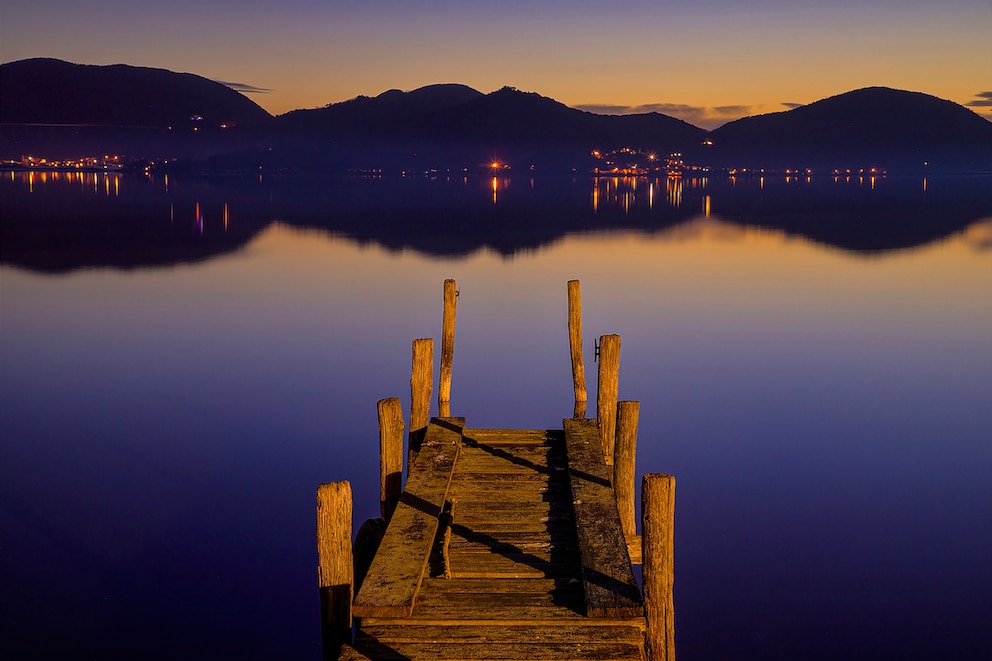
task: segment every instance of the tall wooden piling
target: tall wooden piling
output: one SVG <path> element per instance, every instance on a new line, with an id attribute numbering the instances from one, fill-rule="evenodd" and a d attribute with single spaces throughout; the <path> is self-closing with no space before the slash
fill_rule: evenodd
<path id="1" fill-rule="evenodd" d="M 613 468 L 613 487 L 616 495 L 623 532 L 628 541 L 636 537 L 635 501 L 635 464 L 637 431 L 639 415 L 639 401 L 620 401 L 617 406 L 617 415 L 615 445 Z"/>
<path id="2" fill-rule="evenodd" d="M 643 587 L 647 624 L 646 637 L 647 655 L 648 661 L 675 661 L 674 601 L 673 596 L 674 572 L 674 519 L 675 477 L 665 474 L 645 474 L 642 480 L 642 527 Z"/>
<path id="3" fill-rule="evenodd" d="M 412 351 L 411 402 L 411 409 L 409 431 L 409 465 L 415 460 L 425 430 L 429 422 L 432 385 L 433 353 L 433 338 L 421 338 L 413 340 Z"/>
<path id="4" fill-rule="evenodd" d="M 325 660 L 337 659 L 342 645 L 351 642 L 352 615 L 351 610 L 354 588 L 352 541 L 352 494 L 350 482 L 345 481 L 321 484 L 317 491 L 316 527 L 318 558 L 318 574 L 321 609 L 321 623 L 323 656 Z"/>
<path id="5" fill-rule="evenodd" d="M 401 404 L 399 399 L 394 397 L 380 400 L 377 404 L 380 442 L 380 510 L 383 519 L 388 522 L 402 491 L 403 451 L 403 438 L 404 424 Z"/>
<path id="6" fill-rule="evenodd" d="M 614 457 L 614 449 L 616 429 L 616 420 L 621 339 L 619 335 L 602 335 L 600 339 L 600 351 L 598 376 L 597 413 L 603 450 L 607 463 L 612 464 Z"/>
<path id="7" fill-rule="evenodd" d="M 450 417 L 450 399 L 453 357 L 453 346 L 455 333 L 457 292 L 455 279 L 445 279 L 443 289 L 443 313 L 441 347 L 441 364 L 440 368 L 438 404 L 439 416 L 444 417 Z"/>
<path id="8" fill-rule="evenodd" d="M 582 318 L 580 284 L 580 280 L 571 280 L 567 282 L 568 302 L 568 325 L 575 405 L 574 417 L 584 417 L 585 413 L 587 398 L 582 345 Z"/>

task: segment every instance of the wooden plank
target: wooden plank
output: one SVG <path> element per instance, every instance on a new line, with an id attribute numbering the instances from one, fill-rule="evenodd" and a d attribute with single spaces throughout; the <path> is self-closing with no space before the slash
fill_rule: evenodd
<path id="1" fill-rule="evenodd" d="M 518 446 L 464 446 L 466 451 L 466 464 L 477 462 L 488 467 L 496 468 L 502 465 L 509 467 L 514 465 L 526 468 L 530 468 L 546 474 L 549 464 L 557 465 L 566 459 L 563 451 L 556 448 L 522 448 Z"/>
<path id="2" fill-rule="evenodd" d="M 554 614 L 550 619 L 532 616 L 526 619 L 515 619 L 511 617 L 500 618 L 494 623 L 492 618 L 479 619 L 463 617 L 455 618 L 434 618 L 416 614 L 411 618 L 366 618 L 362 620 L 362 628 L 387 625 L 408 626 L 422 625 L 427 626 L 491 626 L 496 625 L 502 627 L 532 626 L 549 627 L 575 625 L 585 627 L 614 627 L 619 625 L 637 627 L 642 631 L 646 630 L 646 622 L 643 616 L 632 618 L 592 618 L 573 613 L 563 622 L 561 617 Z"/>
<path id="3" fill-rule="evenodd" d="M 446 593 L 485 594 L 496 592 L 508 593 L 512 592 L 527 593 L 542 592 L 546 593 L 556 589 L 570 588 L 577 589 L 580 584 L 573 578 L 525 579 L 464 579 L 456 580 L 425 578 L 422 585 L 421 594 L 430 591 L 441 591 Z"/>
<path id="4" fill-rule="evenodd" d="M 351 644 L 343 646 L 337 659 L 337 661 L 371 661 L 370 657 L 369 657 L 355 649 Z"/>
<path id="5" fill-rule="evenodd" d="M 511 562 L 515 565 L 522 564 L 537 569 L 541 569 L 550 564 L 568 565 L 568 571 L 578 572 L 579 553 L 575 545 L 571 548 L 539 549 L 535 548 L 514 550 L 514 547 L 492 548 L 480 544 L 473 547 L 462 547 L 449 549 L 449 561 L 452 572 L 466 571 L 466 567 L 496 567 Z"/>
<path id="6" fill-rule="evenodd" d="M 459 522 L 472 518 L 487 518 L 490 513 L 495 517 L 509 517 L 516 516 L 526 521 L 531 521 L 533 516 L 546 515 L 554 513 L 571 515 L 572 507 L 570 502 L 557 501 L 551 502 L 542 501 L 536 502 L 514 502 L 504 501 L 485 503 L 468 503 L 459 501 L 458 518 Z"/>
<path id="7" fill-rule="evenodd" d="M 481 444 L 490 445 L 501 445 L 505 444 L 516 445 L 543 445 L 552 444 L 559 440 L 555 435 L 561 433 L 554 430 L 533 430 L 468 428 L 464 431 L 467 445 Z"/>
<path id="8" fill-rule="evenodd" d="M 462 643 L 451 641 L 424 643 L 385 643 L 365 639 L 355 643 L 355 647 L 369 658 L 386 661 L 434 660 L 441 661 L 518 661 L 522 660 L 545 661 L 600 661 L 604 659 L 619 661 L 641 661 L 643 657 L 643 645 L 619 643 L 573 643 L 563 642 L 552 644 L 530 643 L 509 644 L 495 643 Z"/>
<path id="9" fill-rule="evenodd" d="M 451 486 L 453 493 L 473 495 L 477 498 L 488 498 L 496 500 L 493 496 L 502 492 L 512 491 L 519 495 L 512 500 L 519 500 L 523 498 L 532 498 L 539 502 L 544 494 L 565 492 L 565 499 L 570 489 L 570 483 L 563 478 L 558 480 L 519 478 L 514 478 L 509 476 L 503 479 L 485 479 L 481 477 L 476 480 L 460 480 Z"/>
<path id="10" fill-rule="evenodd" d="M 521 522 L 499 523 L 501 522 L 483 523 L 476 523 L 472 525 L 473 530 L 484 533 L 505 532 L 532 532 L 536 533 L 545 532 L 552 534 L 567 534 L 574 535 L 574 522 L 570 519 L 563 521 L 550 521 L 542 523 L 536 523 L 530 524 Z"/>
<path id="11" fill-rule="evenodd" d="M 353 616 L 358 617 L 383 616 L 409 616 L 413 609 L 416 597 L 429 557 L 450 483 L 452 471 L 460 445 L 460 430 L 464 423 L 464 418 L 433 419 L 428 427 L 419 453 L 389 524 L 382 542 L 353 605 Z"/>
<path id="12" fill-rule="evenodd" d="M 580 622 L 570 622 L 554 626 L 538 625 L 524 625 L 508 626 L 504 624 L 439 626 L 430 624 L 382 625 L 363 627 L 357 638 L 373 638 L 386 643 L 397 642 L 439 642 L 452 641 L 486 643 L 491 642 L 516 643 L 535 643 L 550 644 L 576 642 L 583 643 L 606 643 L 613 642 L 637 645 L 643 643 L 643 629 L 634 625 L 587 626 Z"/>
<path id="13" fill-rule="evenodd" d="M 505 576 L 510 577 L 546 577 L 577 576 L 579 572 L 579 553 L 563 555 L 554 559 L 539 557 L 535 554 L 476 554 L 457 552 L 450 552 L 449 557 L 452 578 L 480 578 Z"/>
<path id="14" fill-rule="evenodd" d="M 610 481 L 612 471 L 605 463 L 596 420 L 567 418 L 563 422 L 567 449 L 574 510 L 586 598 L 587 614 L 596 617 L 629 617 L 643 614 L 643 602 L 635 579 L 620 520 L 615 496 Z"/>
<path id="15" fill-rule="evenodd" d="M 546 533 L 524 532 L 511 531 L 507 532 L 489 533 L 483 538 L 476 530 L 471 534 L 452 534 L 449 545 L 451 549 L 476 547 L 524 550 L 532 548 L 539 549 L 577 549 L 577 543 L 574 536 L 567 537 L 559 535 L 553 536 Z"/>
<path id="16" fill-rule="evenodd" d="M 460 476 L 467 473 L 486 473 L 492 475 L 553 475 L 568 469 L 564 454 L 560 457 L 540 457 L 533 455 L 529 456 L 515 454 L 511 457 L 474 457 L 470 456 L 464 457 L 464 463 L 459 459 L 460 466 L 455 466 L 455 474 Z"/>
<path id="17" fill-rule="evenodd" d="M 586 621 L 582 599 L 578 598 L 571 608 L 557 605 L 507 605 L 494 610 L 479 598 L 452 605 L 441 602 L 418 606 L 410 617 L 402 620 L 393 620 L 413 623 L 417 621 L 447 621 L 456 622 L 463 620 L 475 622 L 499 621 L 554 621 L 559 620 Z"/>
<path id="18" fill-rule="evenodd" d="M 564 447 L 541 445 L 466 445 L 466 459 L 505 458 L 517 456 L 524 457 L 535 457 L 540 459 L 549 458 L 563 458 L 565 454 Z"/>
<path id="19" fill-rule="evenodd" d="M 476 593 L 462 593 L 422 592 L 418 597 L 418 608 L 429 608 L 433 606 L 440 606 L 454 608 L 461 610 L 476 606 L 482 599 L 489 609 L 537 607 L 563 607 L 568 603 L 573 609 L 580 610 L 583 603 L 581 585 L 571 589 L 557 589 L 547 593 L 535 592 L 522 593 L 518 592 L 504 593 L 496 592 L 483 595 Z M 458 582 L 455 578 L 451 582 Z"/>
<path id="20" fill-rule="evenodd" d="M 560 448 L 529 446 L 525 447 L 517 446 L 462 446 L 466 449 L 465 458 L 466 462 L 490 460 L 494 466 L 501 460 L 511 463 L 523 463 L 514 459 L 530 461 L 538 465 L 545 466 L 548 461 L 563 461 L 565 457 L 564 448 Z"/>
<path id="21" fill-rule="evenodd" d="M 554 501 L 567 497 L 570 492 L 567 488 L 536 489 L 527 491 L 519 490 L 482 489 L 470 491 L 460 487 L 456 487 L 451 490 L 451 495 L 461 502 L 483 502 L 487 499 L 491 500 L 498 497 L 508 502 L 531 502 Z"/>
<path id="22" fill-rule="evenodd" d="M 542 472 L 529 467 L 517 467 L 506 472 L 499 472 L 480 470 L 476 467 L 472 467 L 472 470 L 455 471 L 456 484 L 466 489 L 470 489 L 472 485 L 484 484 L 488 487 L 496 486 L 503 488 L 510 486 L 523 484 L 530 485 L 568 485 L 567 475 L 562 471 L 556 475 L 550 475 L 546 472 Z"/>

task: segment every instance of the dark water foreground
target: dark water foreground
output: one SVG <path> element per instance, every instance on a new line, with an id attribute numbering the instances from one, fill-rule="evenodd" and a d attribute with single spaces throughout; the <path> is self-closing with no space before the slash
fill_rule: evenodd
<path id="1" fill-rule="evenodd" d="M 474 179 L 148 179 L 109 175 L 0 176 L 0 524 L 0 655 L 12 658 L 319 658 L 313 513 L 315 485 L 325 480 L 352 480 L 358 521 L 377 514 L 376 400 L 397 395 L 408 408 L 410 339 L 439 334 L 441 280 L 453 276 L 461 289 L 451 411 L 476 426 L 558 427 L 573 408 L 565 320 L 565 281 L 582 279 L 587 355 L 595 335 L 617 332 L 623 339 L 619 395 L 642 402 L 637 469 L 677 475 L 676 572 L 677 645 L 682 659 L 984 659 L 991 645 L 992 469 L 992 298 L 992 189 L 981 179 L 723 180 L 698 181 Z"/>

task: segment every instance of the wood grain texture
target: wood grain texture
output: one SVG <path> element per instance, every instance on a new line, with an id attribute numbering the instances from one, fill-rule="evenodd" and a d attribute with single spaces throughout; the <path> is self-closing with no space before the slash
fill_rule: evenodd
<path id="1" fill-rule="evenodd" d="M 350 483 L 346 481 L 322 484 L 317 489 L 316 532 L 318 556 L 318 582 L 321 606 L 322 644 L 325 659 L 335 659 L 340 648 L 351 640 L 352 613 L 351 609 L 354 581 L 352 549 L 352 493 Z"/>
<path id="2" fill-rule="evenodd" d="M 385 643 L 374 640 L 364 640 L 357 645 L 366 656 L 348 657 L 352 659 L 372 658 L 385 661 L 433 660 L 442 661 L 459 661 L 474 660 L 497 661 L 599 661 L 606 659 L 617 661 L 642 661 L 641 645 L 619 643 L 594 643 L 560 642 L 551 644 L 531 643 L 508 644 L 502 643 L 466 643 L 450 640 L 433 643 Z"/>
<path id="3" fill-rule="evenodd" d="M 563 422 L 568 455 L 573 507 L 582 567 L 582 577 L 586 594 L 587 614 L 592 617 L 632 617 L 643 613 L 643 604 L 633 572 L 613 490 L 610 483 L 611 469 L 604 463 L 596 420 L 567 418 Z"/>
<path id="4" fill-rule="evenodd" d="M 618 386 L 621 339 L 619 335 L 602 335 L 600 339 L 600 347 L 597 400 L 597 416 L 599 423 L 602 452 L 608 464 L 612 464 L 614 453 L 614 444 L 616 428 L 616 410 L 618 398 Z"/>
<path id="5" fill-rule="evenodd" d="M 509 661 L 528 659 L 643 659 L 646 624 L 610 482 L 612 474 L 603 457 L 596 420 L 567 420 L 565 430 L 466 430 L 462 419 L 433 419 L 376 558 L 355 601 L 354 613 L 362 618 L 353 644 L 344 648 L 341 659 L 483 659 Z M 446 434 L 456 435 L 460 445 L 451 465 L 442 467 L 438 439 Z M 415 590 L 408 575 L 399 583 L 374 577 L 387 568 L 396 573 L 419 573 Z M 436 525 L 446 502 L 457 501 L 442 533 Z M 422 529 L 403 521 L 411 515 L 422 520 Z M 447 484 L 439 489 L 436 476 L 447 471 Z M 388 605 L 402 591 L 404 596 L 399 607 Z M 365 592 L 371 581 L 378 581 L 378 590 Z M 399 543 L 388 549 L 391 534 Z"/>
<path id="6" fill-rule="evenodd" d="M 455 334 L 457 293 L 456 282 L 452 279 L 445 279 L 443 287 L 443 309 L 441 351 L 441 364 L 440 369 L 438 403 L 439 416 L 444 417 L 450 416 L 450 403 L 453 360 L 453 349 Z"/>
<path id="7" fill-rule="evenodd" d="M 388 522 L 402 491 L 403 453 L 403 438 L 404 424 L 400 400 L 394 397 L 380 400 L 377 404 L 380 444 L 380 510 L 383 519 Z"/>
<path id="8" fill-rule="evenodd" d="M 434 543 L 461 440 L 460 425 L 464 425 L 464 419 L 449 418 L 442 420 L 437 419 L 428 426 L 421 449 L 379 548 L 359 593 L 354 601 L 353 612 L 356 617 L 383 616 L 409 616 L 413 610 L 417 593 Z"/>
<path id="9" fill-rule="evenodd" d="M 675 661 L 674 601 L 673 596 L 674 572 L 674 531 L 675 477 L 664 474 L 645 474 L 642 479 L 643 578 L 647 623 L 646 643 L 648 658 L 654 661 Z"/>
<path id="10" fill-rule="evenodd" d="M 571 280 L 567 282 L 568 302 L 568 323 L 569 341 L 573 379 L 573 387 L 576 406 L 576 417 L 580 417 L 578 408 L 581 402 L 584 416 L 584 404 L 587 399 L 582 341 L 582 318 L 580 280 Z"/>
<path id="11" fill-rule="evenodd" d="M 635 498 L 635 464 L 637 433 L 640 403 L 636 401 L 620 401 L 617 406 L 617 416 L 613 468 L 613 484 L 624 534 L 628 540 L 636 535 Z"/>
<path id="12" fill-rule="evenodd" d="M 411 396 L 411 406 L 409 432 L 409 457 L 408 461 L 411 466 L 415 459 L 426 427 L 430 418 L 430 409 L 432 386 L 433 354 L 434 343 L 433 338 L 420 338 L 413 341 L 412 345 Z"/>

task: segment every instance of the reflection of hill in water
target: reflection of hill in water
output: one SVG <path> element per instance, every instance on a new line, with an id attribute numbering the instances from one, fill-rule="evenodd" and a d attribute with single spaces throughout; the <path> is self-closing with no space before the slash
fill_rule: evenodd
<path id="1" fill-rule="evenodd" d="M 194 262 L 241 249 L 271 222 L 278 221 L 396 250 L 408 249 L 439 257 L 463 256 L 485 248 L 507 256 L 549 245 L 567 234 L 632 230 L 652 234 L 709 213 L 735 225 L 769 228 L 849 251 L 877 253 L 923 245 L 951 235 L 992 216 L 992 186 L 983 178 L 897 179 L 836 180 L 786 181 L 784 177 L 730 181 L 565 178 L 561 179 L 497 178 L 425 178 L 251 179 L 155 179 L 113 174 L 17 174 L 1 178 L 2 262 L 48 273 L 95 267 L 136 268 Z M 969 241 L 979 247 L 990 243 L 980 224 Z"/>
<path id="2" fill-rule="evenodd" d="M 810 184 L 803 182 L 787 182 L 780 176 L 776 181 L 749 181 L 746 186 L 726 186 L 713 196 L 712 212 L 736 224 L 776 229 L 820 243 L 855 252 L 877 253 L 920 246 L 961 231 L 992 214 L 992 180 L 985 178 L 876 179 L 873 183 L 870 177 L 831 180 Z"/>

